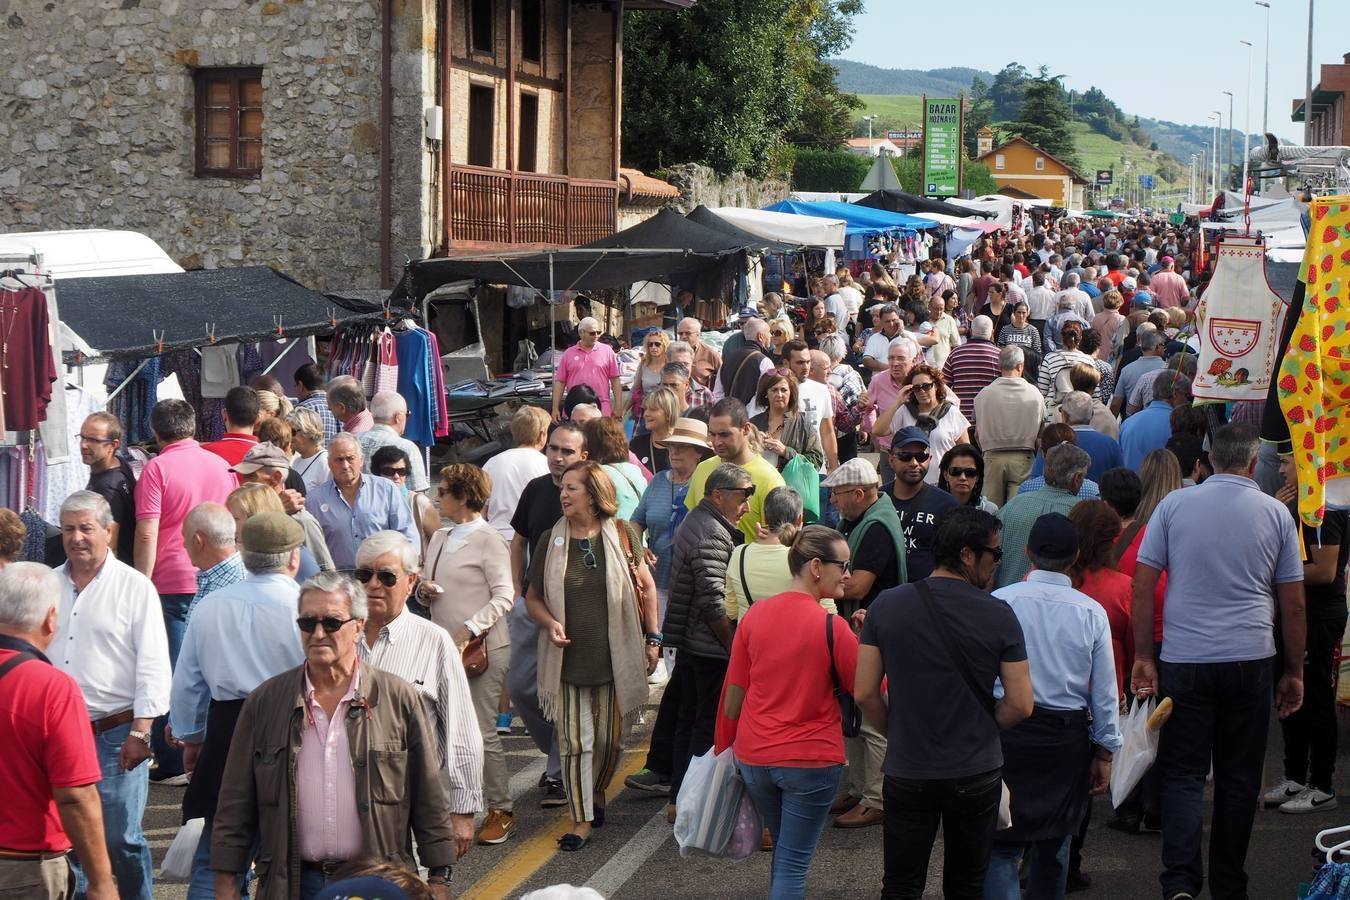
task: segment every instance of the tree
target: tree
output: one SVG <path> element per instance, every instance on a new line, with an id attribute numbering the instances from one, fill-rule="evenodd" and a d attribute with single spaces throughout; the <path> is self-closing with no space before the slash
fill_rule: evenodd
<path id="1" fill-rule="evenodd" d="M 1030 76 L 1025 67 L 1018 63 L 1010 63 L 996 74 L 992 85 L 989 90 L 989 96 L 993 106 L 993 118 L 997 120 L 1007 120 L 1017 118 L 1024 101 L 1024 90 Z"/>
<path id="2" fill-rule="evenodd" d="M 963 141 L 966 152 L 972 156 L 977 152 L 978 134 L 981 128 L 992 125 L 994 113 L 994 104 L 990 96 L 990 87 L 977 75 L 972 80 L 968 105 L 965 115 Z"/>
<path id="3" fill-rule="evenodd" d="M 1024 88 L 1024 100 L 1016 120 L 1008 124 L 1009 130 L 1020 134 L 1027 140 L 1075 168 L 1078 166 L 1074 140 L 1070 128 L 1071 117 L 1060 81 L 1064 76 L 1050 76 L 1043 66 L 1036 78 L 1028 80 Z"/>

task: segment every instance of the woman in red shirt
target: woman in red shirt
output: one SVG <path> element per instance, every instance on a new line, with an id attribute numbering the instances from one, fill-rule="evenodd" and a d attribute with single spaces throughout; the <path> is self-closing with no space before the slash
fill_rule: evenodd
<path id="1" fill-rule="evenodd" d="M 1132 666 L 1133 640 L 1131 621 L 1132 595 L 1131 578 L 1113 568 L 1110 561 L 1113 545 L 1122 528 L 1122 519 L 1109 503 L 1102 500 L 1087 500 L 1076 503 L 1067 516 L 1077 529 L 1079 542 L 1079 556 L 1071 572 L 1074 588 L 1098 602 L 1107 613 L 1111 633 L 1119 698 L 1125 699 L 1125 680 Z"/>
<path id="2" fill-rule="evenodd" d="M 805 897 L 807 874 L 834 798 L 845 759 L 840 710 L 834 692 L 835 677 L 843 691 L 852 692 L 858 643 L 846 621 L 820 609 L 821 598 L 841 599 L 852 571 L 846 538 L 833 529 L 814 524 L 803 529 L 791 545 L 787 562 L 794 579 L 788 591 L 755 603 L 739 620 L 723 691 L 723 716 L 719 718 L 715 750 L 733 748 L 745 786 L 775 842 L 769 895 L 777 900 Z M 833 661 L 826 631 L 833 639 Z"/>

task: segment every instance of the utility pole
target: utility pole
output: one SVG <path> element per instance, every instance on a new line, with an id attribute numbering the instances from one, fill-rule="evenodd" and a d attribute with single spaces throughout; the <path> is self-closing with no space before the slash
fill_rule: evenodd
<path id="1" fill-rule="evenodd" d="M 1268 123 L 1269 103 L 1270 39 L 1270 23 L 1271 3 L 1266 0 L 1255 0 L 1255 4 L 1266 9 L 1265 55 L 1264 85 L 1263 104 L 1262 129 L 1263 136 L 1269 129 Z"/>
<path id="2" fill-rule="evenodd" d="M 1234 149 L 1233 142 L 1233 120 L 1234 96 L 1233 91 L 1225 91 L 1220 92 L 1228 96 L 1230 109 L 1229 108 L 1227 135 L 1227 149 L 1226 164 L 1222 171 L 1224 188 L 1231 182 L 1232 169 L 1234 162 L 1232 158 Z"/>
<path id="3" fill-rule="evenodd" d="M 1244 101 L 1245 110 L 1241 190 L 1245 194 L 1248 188 L 1249 151 L 1248 146 L 1250 133 L 1252 56 L 1253 45 L 1250 41 L 1240 40 L 1248 49 L 1247 86 Z"/>
<path id="4" fill-rule="evenodd" d="M 1312 146 L 1312 132 L 1311 127 L 1313 92 L 1313 39 L 1314 17 L 1314 0 L 1308 0 L 1308 33 L 1306 55 L 1304 127 L 1304 146 Z"/>
<path id="5" fill-rule="evenodd" d="M 1211 116 L 1215 121 L 1212 149 L 1213 188 L 1216 195 L 1220 189 L 1220 180 L 1219 176 L 1221 155 L 1219 140 L 1219 130 L 1222 123 L 1222 111 L 1212 111 Z"/>

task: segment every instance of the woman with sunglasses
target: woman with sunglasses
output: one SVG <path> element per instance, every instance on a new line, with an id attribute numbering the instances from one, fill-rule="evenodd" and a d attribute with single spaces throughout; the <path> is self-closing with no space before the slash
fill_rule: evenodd
<path id="1" fill-rule="evenodd" d="M 617 769 L 623 736 L 648 697 L 647 677 L 655 668 L 663 638 L 658 627 L 655 585 L 643 559 L 639 537 L 631 523 L 614 519 L 618 507 L 613 482 L 600 465 L 589 460 L 571 464 L 563 473 L 560 486 L 562 517 L 534 548 L 525 599 L 526 610 L 548 639 L 539 641 L 538 696 L 544 716 L 555 723 L 562 765 L 562 778 L 574 827 L 558 841 L 562 851 L 578 851 L 589 841 L 593 827 L 603 827 L 607 789 Z"/>
<path id="2" fill-rule="evenodd" d="M 427 598 L 431 621 L 448 631 L 461 653 L 471 640 L 482 637 L 488 668 L 468 682 L 477 724 L 484 745 L 483 798 L 488 813 L 477 839 L 480 844 L 493 845 L 507 841 L 515 825 L 504 746 L 497 730 L 498 702 L 505 687 L 511 651 L 509 632 L 504 618 L 512 609 L 515 594 L 510 566 L 510 550 L 501 535 L 482 515 L 492 491 L 492 480 L 480 467 L 457 462 L 442 469 L 437 493 L 441 515 L 449 524 L 435 532 L 429 543 L 424 571 L 433 583 L 451 589 Z"/>
<path id="3" fill-rule="evenodd" d="M 971 444 L 961 443 L 951 448 L 942 456 L 939 467 L 940 475 L 937 486 L 954 496 L 962 506 L 972 506 L 990 513 L 996 513 L 998 508 L 994 503 L 983 497 L 984 473 L 984 463 L 981 451 Z"/>
<path id="4" fill-rule="evenodd" d="M 749 420 L 759 431 L 762 457 L 782 471 L 793 457 L 803 454 L 818 469 L 824 458 L 817 429 L 810 427 L 808 420 L 798 412 L 798 382 L 791 372 L 770 371 L 760 378 L 756 394 L 756 403 L 763 411 Z"/>
<path id="5" fill-rule="evenodd" d="M 421 539 L 420 558 L 425 560 L 427 548 L 432 537 L 442 526 L 441 518 L 435 504 L 424 494 L 412 491 L 410 487 L 410 477 L 411 463 L 406 453 L 397 446 L 388 445 L 378 448 L 371 457 L 370 465 L 371 473 L 393 482 L 402 492 L 404 499 L 409 505 L 414 525 Z"/>
<path id="6" fill-rule="evenodd" d="M 841 533 L 818 524 L 801 529 L 787 551 L 787 567 L 793 577 L 787 591 L 758 601 L 742 615 L 734 637 L 715 740 L 714 750 L 732 749 L 747 790 L 774 842 L 769 896 L 778 900 L 805 897 L 807 875 L 837 790 L 845 758 L 841 716 L 835 688 L 851 694 L 858 649 L 857 639 L 844 619 L 821 610 L 823 600 L 840 600 L 851 577 L 849 545 Z"/>
<path id="7" fill-rule="evenodd" d="M 942 375 L 936 368 L 926 365 L 912 367 L 894 402 L 887 408 L 879 412 L 872 433 L 878 436 L 886 436 L 910 426 L 916 426 L 928 433 L 930 445 L 930 452 L 934 455 L 944 454 L 955 445 L 968 443 L 971 424 L 961 412 L 959 403 L 949 399 Z M 930 466 L 924 479 L 927 483 L 937 485 L 940 468 Z"/>
<path id="8" fill-rule="evenodd" d="M 665 332 L 659 329 L 654 329 L 644 336 L 638 367 L 632 379 L 629 413 L 635 422 L 635 433 L 642 433 L 647 429 L 643 419 L 643 399 L 646 394 L 660 386 L 663 368 L 667 360 L 667 350 L 671 341 Z"/>
<path id="9" fill-rule="evenodd" d="M 783 359 L 783 346 L 788 342 L 795 339 L 795 330 L 792 324 L 787 318 L 770 322 L 770 346 L 768 354 L 775 364 L 781 364 Z"/>

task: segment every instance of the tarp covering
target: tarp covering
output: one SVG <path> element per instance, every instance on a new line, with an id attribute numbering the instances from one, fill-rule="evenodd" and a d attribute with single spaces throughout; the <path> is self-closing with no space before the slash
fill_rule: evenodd
<path id="1" fill-rule="evenodd" d="M 846 222 L 848 235 L 860 234 L 865 235 L 899 230 L 911 232 L 937 227 L 937 223 L 933 220 L 861 206 L 852 203 L 824 202 L 808 202 L 788 200 L 766 207 L 767 210 L 821 218 L 842 219 Z"/>
<path id="2" fill-rule="evenodd" d="M 911 214 L 937 214 L 950 216 L 991 218 L 995 215 L 990 212 L 966 207 L 958 203 L 932 199 L 911 194 L 898 190 L 878 190 L 857 201 L 858 205 L 895 212 Z"/>
<path id="3" fill-rule="evenodd" d="M 174 273 L 144 274 L 61 279 L 57 288 L 61 320 L 104 359 L 144 358 L 159 353 L 156 336 L 161 334 L 164 352 L 206 345 L 208 326 L 213 326 L 217 343 L 249 343 L 277 336 L 277 316 L 285 337 L 302 337 L 331 331 L 330 311 L 340 323 L 384 314 L 382 304 L 318 294 L 269 267 L 242 267 Z"/>
<path id="4" fill-rule="evenodd" d="M 804 246 L 787 238 L 773 238 L 763 233 L 744 228 L 705 206 L 700 204 L 685 217 L 690 220 L 724 234 L 739 242 L 743 242 L 748 246 L 758 246 L 768 253 L 790 253 Z"/>
<path id="5" fill-rule="evenodd" d="M 395 298 L 410 297 L 418 300 L 442 285 L 459 280 L 474 280 L 542 289 L 579 290 L 616 287 L 642 281 L 689 283 L 721 266 L 726 257 L 749 250 L 759 252 L 761 248 L 694 222 L 671 210 L 662 210 L 655 216 L 632 227 L 581 247 L 549 250 L 481 252 L 421 260 L 410 264 L 394 294 Z"/>
<path id="6" fill-rule="evenodd" d="M 719 207 L 711 210 L 715 215 L 745 231 L 766 238 L 779 240 L 801 246 L 832 248 L 841 249 L 845 243 L 846 223 L 843 219 L 829 219 L 760 210 L 731 207 Z"/>

